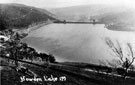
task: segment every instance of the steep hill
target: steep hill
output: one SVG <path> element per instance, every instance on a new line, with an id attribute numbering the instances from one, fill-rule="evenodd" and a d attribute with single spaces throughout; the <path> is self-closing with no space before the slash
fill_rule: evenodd
<path id="1" fill-rule="evenodd" d="M 43 22 L 49 21 L 56 20 L 55 16 L 49 12 L 47 10 L 33 7 L 20 4 L 0 4 L 0 20 L 7 24 L 3 24 L 7 26 L 5 27 L 16 28 L 22 28 L 26 27 L 26 29 L 29 25 L 33 24 L 37 24 Z"/>

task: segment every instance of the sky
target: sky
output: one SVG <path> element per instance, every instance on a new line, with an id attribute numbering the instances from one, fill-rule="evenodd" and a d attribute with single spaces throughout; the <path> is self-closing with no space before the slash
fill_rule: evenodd
<path id="1" fill-rule="evenodd" d="M 37 7 L 42 8 L 51 8 L 62 7 L 66 7 L 79 5 L 83 5 L 96 4 L 110 4 L 114 5 L 112 4 L 116 5 L 114 4 L 126 5 L 131 7 L 135 7 L 134 4 L 135 6 L 135 0 L 0 0 L 0 3 L 18 3 L 28 5 Z"/>

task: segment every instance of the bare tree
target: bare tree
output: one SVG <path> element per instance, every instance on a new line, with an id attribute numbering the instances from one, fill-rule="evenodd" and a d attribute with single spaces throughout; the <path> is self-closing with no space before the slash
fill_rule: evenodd
<path id="1" fill-rule="evenodd" d="M 110 38 L 106 38 L 105 43 L 106 41 L 106 43 L 116 56 L 117 58 L 118 56 L 118 60 L 114 60 L 115 62 L 115 66 L 116 64 L 121 66 L 121 67 L 120 71 L 123 71 L 121 75 L 125 76 L 123 77 L 125 78 L 127 74 L 129 69 L 130 69 L 130 66 L 131 68 L 135 59 L 135 57 L 132 45 L 129 43 L 126 44 L 128 48 L 129 49 L 125 51 L 129 53 L 127 54 L 126 55 L 123 51 L 122 47 L 118 41 L 116 41 L 116 45 Z M 112 63 L 108 63 L 111 65 L 111 64 L 114 65 Z M 121 72 L 117 72 L 120 73 L 121 73 Z"/>

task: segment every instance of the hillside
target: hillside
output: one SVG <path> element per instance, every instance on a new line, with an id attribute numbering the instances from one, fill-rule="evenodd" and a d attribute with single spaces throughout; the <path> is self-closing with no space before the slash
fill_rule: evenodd
<path id="1" fill-rule="evenodd" d="M 86 5 L 82 6 L 78 6 L 68 7 L 63 8 L 51 9 L 50 11 L 56 15 L 60 17 L 59 18 L 63 20 L 64 19 L 68 20 L 69 21 L 90 21 L 90 19 L 95 19 L 101 22 L 102 23 L 106 24 L 107 26 L 113 23 L 113 26 L 115 26 L 115 28 L 109 27 L 107 27 L 112 29 L 119 28 L 115 30 L 127 30 L 125 29 L 130 30 L 135 30 L 134 28 L 135 24 L 135 10 L 132 8 L 131 8 L 124 6 L 118 6 L 102 5 Z"/>
<path id="2" fill-rule="evenodd" d="M 30 25 L 33 24 L 37 24 L 43 22 L 45 22 L 49 20 L 49 21 L 54 20 L 55 20 L 54 15 L 47 11 L 48 10 L 32 7 L 20 4 L 0 4 L 0 17 L 1 21 L 5 21 L 3 22 L 7 24 L 4 24 L 7 26 L 5 27 L 16 28 L 26 28 Z"/>

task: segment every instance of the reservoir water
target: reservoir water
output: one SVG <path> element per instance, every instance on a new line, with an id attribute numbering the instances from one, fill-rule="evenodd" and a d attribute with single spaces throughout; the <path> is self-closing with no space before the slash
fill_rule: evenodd
<path id="1" fill-rule="evenodd" d="M 31 46 L 37 49 L 38 51 L 43 52 L 51 53 L 51 54 L 55 55 L 57 61 L 75 61 L 91 63 L 100 63 L 99 60 L 102 61 L 115 59 L 116 57 L 111 50 L 106 44 L 105 42 L 105 38 L 109 38 L 115 42 L 117 40 L 119 41 L 121 46 L 126 46 L 124 45 L 128 42 L 133 44 L 134 47 L 135 41 L 135 32 L 121 31 L 115 31 L 109 30 L 103 26 L 105 25 L 103 24 L 98 24 L 94 25 L 90 24 L 49 24 L 31 32 L 23 41 L 30 45 Z"/>

